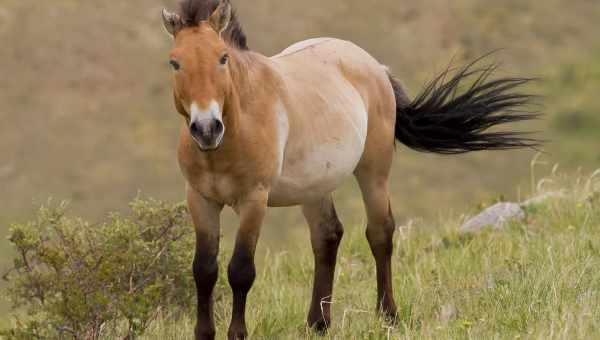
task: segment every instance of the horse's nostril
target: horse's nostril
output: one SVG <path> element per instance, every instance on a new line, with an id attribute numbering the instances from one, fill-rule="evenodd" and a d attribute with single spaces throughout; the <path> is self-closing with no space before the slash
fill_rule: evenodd
<path id="1" fill-rule="evenodd" d="M 190 125 L 190 131 L 193 135 L 197 135 L 200 131 L 200 128 L 197 122 L 192 122 Z"/>
<path id="2" fill-rule="evenodd" d="M 191 135 L 194 140 L 202 146 L 209 147 L 215 147 L 216 144 L 219 143 L 225 130 L 224 124 L 218 119 L 205 119 L 207 120 L 195 121 L 191 122 L 189 126 L 189 130 Z"/>
<path id="3" fill-rule="evenodd" d="M 224 129 L 224 127 L 223 123 L 219 120 L 215 120 L 214 131 L 217 135 L 222 133 Z"/>

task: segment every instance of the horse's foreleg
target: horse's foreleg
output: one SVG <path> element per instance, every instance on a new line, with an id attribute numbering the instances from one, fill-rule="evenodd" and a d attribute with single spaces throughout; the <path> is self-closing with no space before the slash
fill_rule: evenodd
<path id="1" fill-rule="evenodd" d="M 212 293 L 218 277 L 218 267 L 217 258 L 219 249 L 220 231 L 220 213 L 223 206 L 209 201 L 189 187 L 187 197 L 189 207 L 195 227 L 196 235 L 196 250 L 193 265 L 193 272 L 197 290 L 197 322 L 195 332 L 195 336 L 196 340 L 211 340 L 215 338 L 215 329 L 213 315 L 213 300 Z"/>
<path id="2" fill-rule="evenodd" d="M 331 196 L 313 203 L 307 204 L 303 206 L 303 213 L 310 227 L 311 240 L 314 256 L 314 262 L 315 268 L 312 300 L 307 322 L 309 327 L 313 328 L 318 332 L 323 333 L 330 325 L 330 310 L 332 299 L 333 284 L 336 262 L 338 248 L 343 235 L 343 227 L 338 218 Z"/>
<path id="3" fill-rule="evenodd" d="M 256 275 L 254 260 L 255 251 L 267 207 L 268 193 L 261 190 L 261 191 L 250 195 L 246 200 L 239 205 L 240 225 L 237 236 L 234 250 L 232 258 L 228 268 L 228 278 L 233 294 L 233 299 L 232 318 L 228 334 L 230 340 L 246 339 L 247 333 L 245 318 L 245 311 L 247 295 L 253 285 Z"/>
<path id="4" fill-rule="evenodd" d="M 386 176 L 376 176 L 374 173 L 358 173 L 358 179 L 367 211 L 368 223 L 366 234 L 370 247 L 376 263 L 378 296 L 377 305 L 377 310 L 388 318 L 395 318 L 397 310 L 393 295 L 391 261 L 393 250 L 393 236 L 395 229 L 395 224 L 393 216 L 391 212 Z"/>

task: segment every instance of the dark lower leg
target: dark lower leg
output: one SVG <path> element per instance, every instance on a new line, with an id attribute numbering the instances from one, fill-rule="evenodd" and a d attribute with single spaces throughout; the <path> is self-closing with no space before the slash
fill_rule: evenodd
<path id="1" fill-rule="evenodd" d="M 385 317 L 392 318 L 396 317 L 397 310 L 393 294 L 391 261 L 393 250 L 393 235 L 395 227 L 393 219 L 390 214 L 386 221 L 378 224 L 370 224 L 367 228 L 367 238 L 376 262 L 377 280 L 377 289 L 378 293 L 377 308 L 378 312 L 382 313 Z"/>
<path id="2" fill-rule="evenodd" d="M 343 235 L 343 228 L 338 218 L 331 199 L 330 198 L 317 204 L 304 207 L 304 213 L 311 228 L 311 241 L 313 249 L 315 268 L 312 299 L 307 321 L 308 325 L 319 333 L 323 333 L 330 326 L 331 320 L 330 312 L 331 308 L 333 285 L 336 263 L 338 248 Z"/>
<path id="3" fill-rule="evenodd" d="M 232 317 L 228 335 L 230 340 L 246 339 L 247 335 L 247 331 L 245 319 L 246 300 L 249 292 L 254 282 L 256 275 L 254 260 L 254 248 L 250 249 L 239 242 L 238 242 L 228 269 L 228 277 L 230 285 L 232 289 L 233 296 Z"/>
<path id="4" fill-rule="evenodd" d="M 341 234 L 335 239 L 323 242 L 320 246 L 322 248 L 315 252 L 315 272 L 313 286 L 313 292 L 311 305 L 308 317 L 308 325 L 316 330 L 321 332 L 327 329 L 331 322 L 330 312 L 332 299 L 333 284 L 335 271 L 338 245 L 341 239 Z"/>
<path id="5" fill-rule="evenodd" d="M 208 254 L 201 250 L 197 249 L 193 265 L 193 270 L 197 291 L 197 322 L 195 332 L 196 340 L 211 340 L 215 338 L 215 329 L 213 317 L 213 290 L 218 277 L 218 267 L 216 254 Z"/>

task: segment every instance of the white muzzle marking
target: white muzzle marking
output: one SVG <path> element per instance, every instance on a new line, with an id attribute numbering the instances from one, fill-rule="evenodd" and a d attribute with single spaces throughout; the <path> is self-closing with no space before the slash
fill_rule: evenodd
<path id="1" fill-rule="evenodd" d="M 223 127 L 221 132 L 218 135 L 214 136 L 214 140 L 210 144 L 206 145 L 206 143 L 198 139 L 197 136 L 192 135 L 193 138 L 200 147 L 201 149 L 208 150 L 213 150 L 219 147 L 224 137 L 225 129 L 222 119 L 222 111 L 219 104 L 215 100 L 211 100 L 211 101 L 207 109 L 203 110 L 200 108 L 196 102 L 193 102 L 190 107 L 190 124 L 204 124 L 207 122 L 211 122 L 218 121 L 221 126 Z"/>
<path id="2" fill-rule="evenodd" d="M 198 122 L 204 120 L 212 119 L 216 119 L 222 122 L 222 113 L 219 104 L 215 100 L 211 100 L 209 107 L 205 110 L 201 110 L 195 101 L 191 105 L 190 111 L 191 121 L 195 121 Z"/>

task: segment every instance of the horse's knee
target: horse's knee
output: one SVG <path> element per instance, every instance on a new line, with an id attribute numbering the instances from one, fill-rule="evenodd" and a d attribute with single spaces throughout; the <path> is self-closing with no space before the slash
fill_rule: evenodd
<path id="1" fill-rule="evenodd" d="M 382 251 L 386 254 L 391 254 L 393 247 L 393 236 L 396 228 L 394 219 L 391 213 L 388 216 L 378 221 L 369 221 L 366 232 L 366 236 L 368 240 L 370 245 L 373 250 Z"/>
<path id="2" fill-rule="evenodd" d="M 243 252 L 239 251 L 234 254 L 228 267 L 228 280 L 230 285 L 234 291 L 238 291 L 246 294 L 251 288 L 256 277 L 256 271 L 253 258 L 249 252 Z"/>
<path id="3" fill-rule="evenodd" d="M 343 224 L 335 217 L 322 222 L 319 226 L 318 232 L 313 232 L 312 241 L 313 251 L 317 259 L 321 259 L 327 261 L 333 259 L 335 262 L 335 255 L 343 237 L 344 233 Z"/>
<path id="4" fill-rule="evenodd" d="M 343 238 L 344 232 L 343 226 L 339 219 L 335 218 L 327 221 L 325 225 L 322 225 L 322 231 L 323 229 L 322 238 L 323 243 L 327 246 L 333 247 L 337 247 Z"/>

